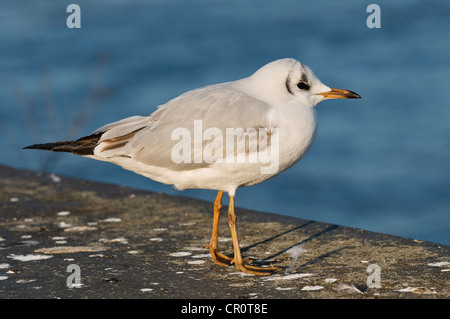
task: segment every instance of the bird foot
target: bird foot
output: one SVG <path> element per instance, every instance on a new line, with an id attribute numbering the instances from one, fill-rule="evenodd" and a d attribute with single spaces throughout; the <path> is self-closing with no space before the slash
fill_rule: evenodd
<path id="1" fill-rule="evenodd" d="M 255 260 L 248 258 L 241 258 L 240 262 L 236 262 L 235 258 L 230 257 L 225 255 L 214 248 L 211 248 L 211 243 L 204 248 L 211 250 L 210 251 L 211 255 L 214 263 L 221 266 L 225 266 L 236 265 L 237 269 L 247 274 L 258 275 L 269 275 L 273 272 L 281 269 L 277 267 L 266 267 L 250 265 L 248 264 Z"/>
<path id="2" fill-rule="evenodd" d="M 255 266 L 247 264 L 244 264 L 243 262 L 241 263 L 236 264 L 237 269 L 247 274 L 256 275 L 270 275 L 275 271 L 279 270 L 281 268 L 275 267 L 267 267 Z"/>
<path id="3" fill-rule="evenodd" d="M 204 248 L 210 250 L 210 253 L 212 257 L 213 262 L 221 266 L 229 266 L 235 264 L 234 258 L 228 256 L 220 252 L 215 248 L 211 248 L 211 244 L 209 244 Z M 243 258 L 243 261 L 248 263 L 252 261 L 254 259 L 247 258 Z"/>

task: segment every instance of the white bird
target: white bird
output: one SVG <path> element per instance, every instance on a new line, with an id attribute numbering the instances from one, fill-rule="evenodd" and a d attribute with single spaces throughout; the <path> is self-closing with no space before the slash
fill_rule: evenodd
<path id="1" fill-rule="evenodd" d="M 358 94 L 351 91 L 331 88 L 321 83 L 309 68 L 298 61 L 288 58 L 266 64 L 249 77 L 235 81 L 208 86 L 187 92 L 165 103 L 149 116 L 134 116 L 103 126 L 90 135 L 77 140 L 33 145 L 25 148 L 67 152 L 113 163 L 159 182 L 173 185 L 178 189 L 200 188 L 218 190 L 214 205 L 213 229 L 209 248 L 213 261 L 217 264 L 225 266 L 233 264 L 240 270 L 248 274 L 267 275 L 279 268 L 251 265 L 242 257 L 237 233 L 234 206 L 235 193 L 239 187 L 257 184 L 279 174 L 293 165 L 303 157 L 314 140 L 317 125 L 315 107 L 321 100 L 337 98 L 361 98 Z M 234 256 L 230 257 L 218 252 L 218 228 L 223 192 L 229 195 L 228 219 L 233 242 Z"/>

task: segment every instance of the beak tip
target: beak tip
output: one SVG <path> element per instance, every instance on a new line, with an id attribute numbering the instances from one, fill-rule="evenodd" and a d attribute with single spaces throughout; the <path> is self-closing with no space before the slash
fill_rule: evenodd
<path id="1" fill-rule="evenodd" d="M 338 90 L 340 91 L 344 94 L 342 96 L 343 98 L 352 99 L 361 99 L 361 96 L 355 92 L 348 90 Z"/>
<path id="2" fill-rule="evenodd" d="M 320 93 L 318 94 L 325 96 L 326 99 L 334 99 L 338 98 L 349 99 L 361 99 L 361 96 L 358 94 L 352 91 L 348 90 L 338 89 L 332 88 L 331 91 Z"/>

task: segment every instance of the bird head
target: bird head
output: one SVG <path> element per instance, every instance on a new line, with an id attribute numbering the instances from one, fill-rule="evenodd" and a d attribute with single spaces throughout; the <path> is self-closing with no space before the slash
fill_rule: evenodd
<path id="1" fill-rule="evenodd" d="M 320 102 L 327 99 L 346 98 L 344 99 L 361 98 L 357 93 L 347 90 L 332 88 L 325 85 L 318 79 L 310 68 L 295 59 L 288 58 L 275 61 L 265 65 L 252 75 L 254 82 L 263 82 L 265 87 L 263 95 L 279 98 L 294 99 L 307 106 L 314 107 Z"/>

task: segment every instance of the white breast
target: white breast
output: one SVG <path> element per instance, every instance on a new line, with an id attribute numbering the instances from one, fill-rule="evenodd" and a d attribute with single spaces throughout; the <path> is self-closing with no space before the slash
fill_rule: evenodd
<path id="1" fill-rule="evenodd" d="M 280 130 L 280 173 L 293 165 L 303 157 L 313 143 L 316 133 L 317 127 L 316 112 L 314 108 L 303 106 L 296 104 L 285 105 L 283 112 L 290 115 L 281 117 L 280 118 L 279 126 Z"/>

